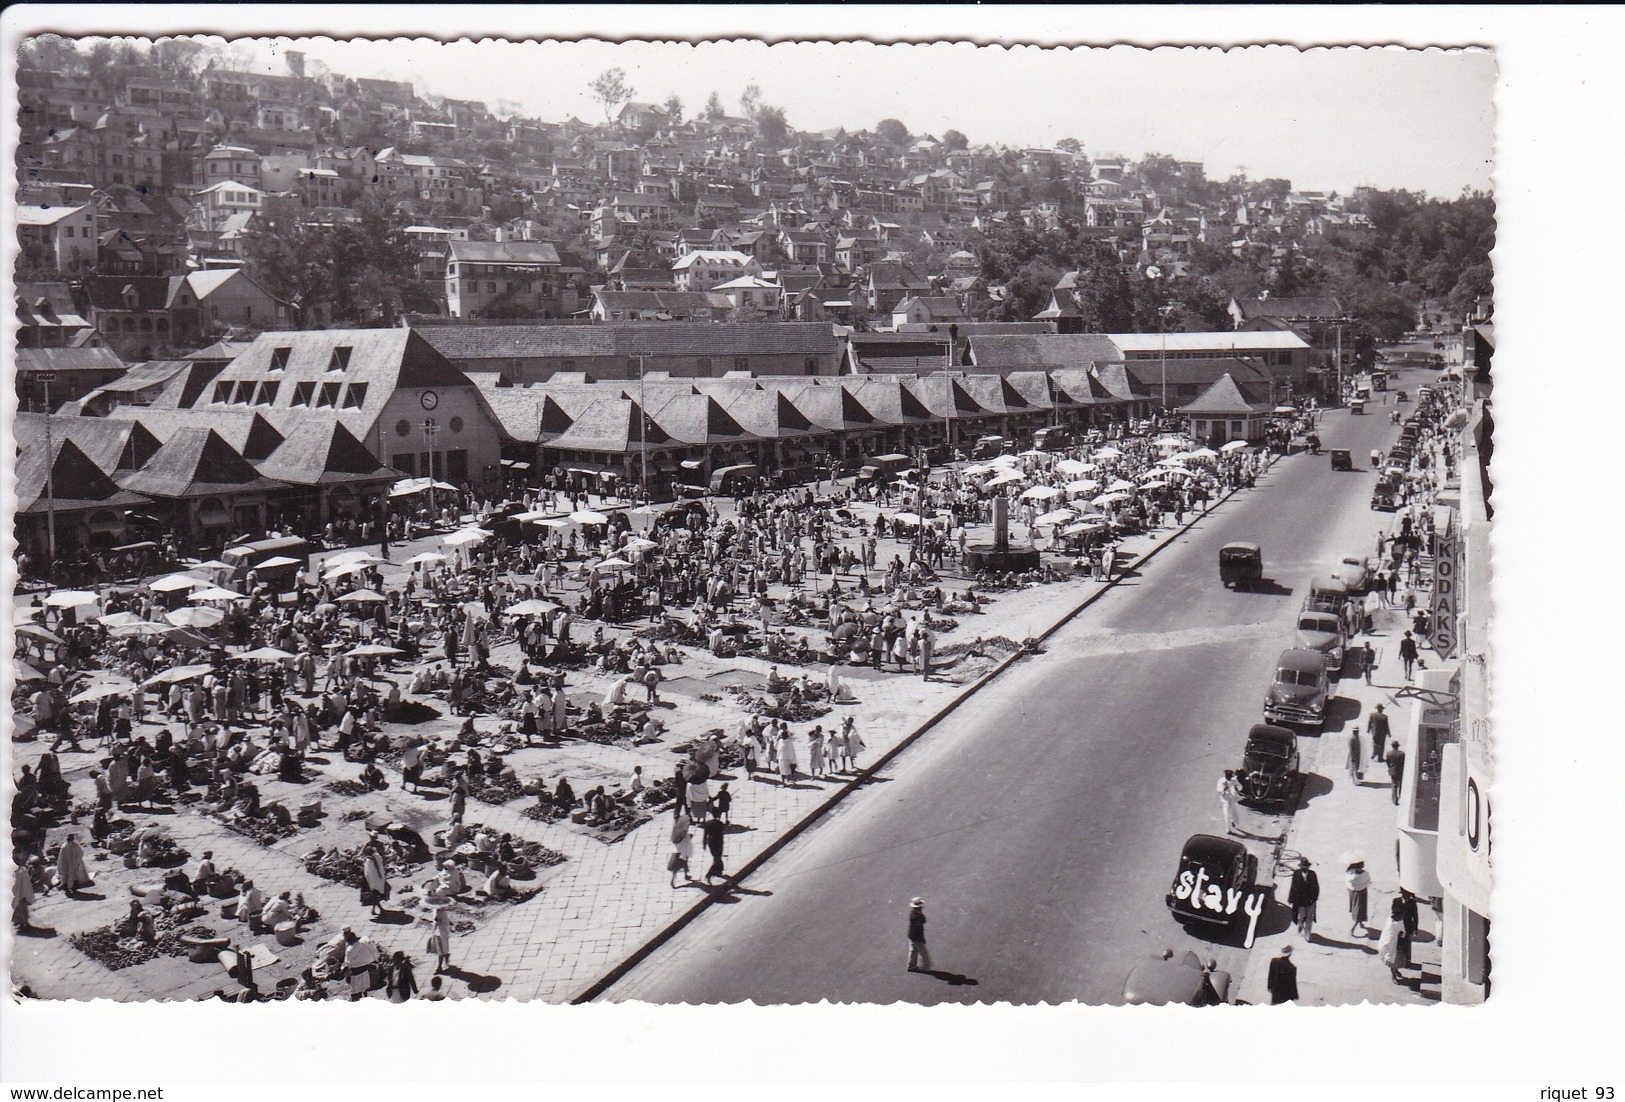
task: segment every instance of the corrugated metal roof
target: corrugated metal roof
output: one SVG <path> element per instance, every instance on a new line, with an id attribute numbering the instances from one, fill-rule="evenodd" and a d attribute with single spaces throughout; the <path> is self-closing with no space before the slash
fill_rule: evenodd
<path id="1" fill-rule="evenodd" d="M 481 360 L 500 359 L 660 356 L 726 356 L 760 354 L 832 355 L 839 347 L 832 325 L 820 322 L 790 322 L 763 324 L 718 324 L 706 322 L 652 322 L 597 325 L 478 326 L 430 326 L 415 331 L 450 361 L 472 365 Z"/>

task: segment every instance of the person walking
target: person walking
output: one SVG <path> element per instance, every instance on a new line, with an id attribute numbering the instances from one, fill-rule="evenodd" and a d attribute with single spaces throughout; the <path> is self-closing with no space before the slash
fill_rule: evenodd
<path id="1" fill-rule="evenodd" d="M 1386 764 L 1391 783 L 1392 802 L 1397 806 L 1400 800 L 1406 757 L 1397 740 L 1391 740 L 1390 746 L 1383 759 Z"/>
<path id="2" fill-rule="evenodd" d="M 1308 942 L 1313 940 L 1313 929 L 1320 890 L 1317 874 L 1313 871 L 1310 860 L 1300 857 L 1297 868 L 1293 871 L 1288 894 L 1288 902 L 1293 911 L 1293 920 L 1301 936 Z"/>
<path id="3" fill-rule="evenodd" d="M 675 816 L 671 832 L 672 851 L 668 858 L 667 864 L 670 874 L 670 887 L 674 889 L 678 886 L 676 878 L 680 871 L 683 875 L 686 883 L 694 881 L 689 871 L 693 844 L 690 832 L 690 822 L 686 815 L 680 813 Z"/>
<path id="4" fill-rule="evenodd" d="M 1392 978 L 1395 983 L 1404 983 L 1404 978 L 1401 974 L 1401 970 L 1411 967 L 1410 939 L 1406 934 L 1402 920 L 1397 916 L 1391 916 L 1383 930 L 1379 944 L 1379 952 L 1384 964 L 1388 966 Z"/>
<path id="5" fill-rule="evenodd" d="M 1364 748 L 1361 739 L 1359 726 L 1352 726 L 1348 741 L 1347 766 L 1352 782 L 1357 785 L 1363 781 Z"/>
<path id="6" fill-rule="evenodd" d="M 1411 631 L 1406 631 L 1399 645 L 1399 656 L 1404 667 L 1406 681 L 1412 680 L 1414 666 L 1418 658 L 1418 646 Z"/>
<path id="7" fill-rule="evenodd" d="M 778 746 L 778 754 L 781 783 L 786 785 L 793 784 L 797 778 L 798 762 L 794 738 L 787 726 L 781 729 Z"/>
<path id="8" fill-rule="evenodd" d="M 429 939 L 429 946 L 436 956 L 435 974 L 442 974 L 450 968 L 450 939 L 451 935 L 450 900 L 430 904 L 434 912 L 432 920 L 433 931 Z"/>
<path id="9" fill-rule="evenodd" d="M 925 902 L 923 898 L 916 897 L 911 900 L 908 922 L 907 935 L 909 946 L 907 972 L 929 971 L 933 968 L 926 938 L 926 927 Z"/>
<path id="10" fill-rule="evenodd" d="M 1370 875 L 1365 869 L 1363 860 L 1355 860 L 1348 865 L 1345 874 L 1351 925 L 1350 933 L 1352 937 L 1357 932 L 1362 936 L 1366 935 L 1369 915 L 1368 906 L 1369 891 L 1372 881 Z"/>
<path id="11" fill-rule="evenodd" d="M 404 1003 L 419 993 L 412 963 L 403 951 L 398 950 L 393 953 L 389 963 L 386 985 L 386 994 L 392 1003 Z"/>
<path id="12" fill-rule="evenodd" d="M 1236 807 L 1240 794 L 1234 770 L 1226 769 L 1218 783 L 1217 790 L 1221 803 L 1222 812 L 1227 834 L 1236 834 Z"/>
<path id="13" fill-rule="evenodd" d="M 1282 946 L 1281 953 L 1269 962 L 1266 985 L 1272 1006 L 1296 1001 L 1299 997 L 1297 982 L 1297 970 L 1291 959 L 1292 945 Z"/>
<path id="14" fill-rule="evenodd" d="M 1376 762 L 1383 760 L 1384 749 L 1391 736 L 1390 717 L 1386 714 L 1384 705 L 1379 702 L 1369 720 L 1371 755 L 1371 761 Z"/>
<path id="15" fill-rule="evenodd" d="M 1414 941 L 1418 929 L 1419 913 L 1417 897 L 1407 889 L 1401 888 L 1391 904 L 1391 915 L 1398 917 L 1402 922 L 1407 938 Z"/>
<path id="16" fill-rule="evenodd" d="M 1369 638 L 1364 644 L 1363 649 L 1362 676 L 1366 685 L 1372 685 L 1372 675 L 1376 665 L 1376 652 Z"/>
<path id="17" fill-rule="evenodd" d="M 713 809 L 711 816 L 702 826 L 703 843 L 706 850 L 710 853 L 712 858 L 705 875 L 705 881 L 709 886 L 715 877 L 724 875 L 724 857 L 725 827 L 717 811 Z"/>

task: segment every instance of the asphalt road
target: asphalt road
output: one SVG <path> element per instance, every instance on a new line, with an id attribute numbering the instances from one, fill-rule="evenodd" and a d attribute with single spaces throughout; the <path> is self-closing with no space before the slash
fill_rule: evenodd
<path id="1" fill-rule="evenodd" d="M 1017 664 L 897 759 L 876 782 L 853 796 L 615 984 L 603 997 L 610 1001 L 700 1002 L 1119 1002 L 1124 978 L 1137 960 L 1164 947 L 1192 948 L 1241 979 L 1250 955 L 1231 936 L 1218 941 L 1187 933 L 1169 916 L 1162 901 L 1186 836 L 1224 830 L 1215 784 L 1223 768 L 1238 765 L 1246 729 L 1257 721 L 1276 655 L 1287 645 L 1308 580 L 1348 553 L 1369 555 L 1384 515 L 1370 510 L 1369 452 L 1398 436 L 1386 417 L 1392 405 L 1376 404 L 1365 417 L 1335 410 L 1322 416 L 1322 446 L 1351 448 L 1358 471 L 1332 472 L 1326 455 L 1282 459 L 1259 487 L 1235 497 L 1049 640 L 1048 654 Z M 1260 543 L 1270 586 L 1252 593 L 1224 590 L 1217 577 L 1218 547 L 1236 539 Z M 934 974 L 906 973 L 906 911 L 912 896 L 925 897 Z M 1260 934 L 1286 927 L 1286 907 L 1273 904 L 1263 917 Z M 1328 735 L 1354 719 L 1346 702 L 1335 707 Z M 1407 372 L 1401 385 L 1411 390 L 1430 373 Z"/>

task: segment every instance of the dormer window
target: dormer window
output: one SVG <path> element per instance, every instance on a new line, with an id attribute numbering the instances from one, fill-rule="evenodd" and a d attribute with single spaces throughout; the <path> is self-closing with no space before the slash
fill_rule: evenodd
<path id="1" fill-rule="evenodd" d="M 341 372 L 347 370 L 352 350 L 351 346 L 339 346 L 334 348 L 327 368 L 328 372 Z"/>
<path id="2" fill-rule="evenodd" d="M 277 347 L 272 350 L 269 369 L 272 372 L 281 372 L 286 370 L 291 352 L 291 347 Z"/>

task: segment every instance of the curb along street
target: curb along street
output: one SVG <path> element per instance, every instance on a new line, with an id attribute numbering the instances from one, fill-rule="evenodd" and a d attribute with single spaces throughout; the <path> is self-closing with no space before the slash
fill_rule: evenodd
<path id="1" fill-rule="evenodd" d="M 709 893 L 679 914 L 661 930 L 629 954 L 612 969 L 568 1001 L 574 1005 L 596 1000 L 709 908 L 715 901 L 764 865 L 858 789 L 869 783 L 879 772 L 979 692 L 1021 660 L 1030 656 L 1024 648 L 1007 656 L 953 697 L 857 776 L 832 791 L 828 797 L 787 828 L 752 859 L 729 876 L 720 891 Z M 1183 524 L 1169 531 L 1167 535 L 1066 612 L 1046 629 L 1028 641 L 1044 643 L 1107 594 L 1114 590 L 1131 570 L 1136 571 L 1227 502 L 1239 491 L 1231 489 Z M 1273 463 L 1263 473 L 1267 475 L 1277 465 Z"/>

